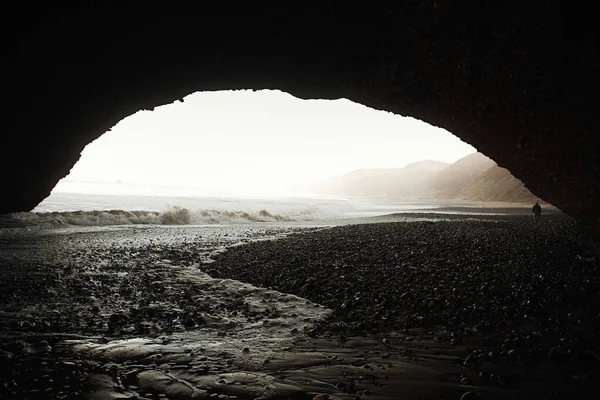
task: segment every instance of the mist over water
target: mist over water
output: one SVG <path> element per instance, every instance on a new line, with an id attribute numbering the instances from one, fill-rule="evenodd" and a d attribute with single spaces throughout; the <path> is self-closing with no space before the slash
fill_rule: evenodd
<path id="1" fill-rule="evenodd" d="M 143 224 L 182 225 L 233 224 L 249 224 L 267 222 L 303 223 L 331 223 L 341 220 L 383 215 L 402 212 L 411 212 L 438 207 L 434 204 L 422 204 L 399 202 L 382 202 L 336 198 L 284 197 L 200 197 L 169 195 L 159 195 L 91 194 L 54 192 L 34 209 L 32 213 L 17 213 L 12 216 L 29 225 L 43 225 L 49 227 L 67 225 L 89 226 Z"/>

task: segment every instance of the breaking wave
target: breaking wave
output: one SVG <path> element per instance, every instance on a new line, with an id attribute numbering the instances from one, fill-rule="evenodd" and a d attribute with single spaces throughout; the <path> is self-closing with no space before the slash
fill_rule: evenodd
<path id="1" fill-rule="evenodd" d="M 191 225 L 251 223 L 262 222 L 293 221 L 295 219 L 277 214 L 273 214 L 264 209 L 257 212 L 210 210 L 201 210 L 193 211 L 180 207 L 174 207 L 164 212 L 150 211 L 133 211 L 121 210 L 87 211 L 45 212 L 29 212 L 15 213 L 3 216 L 0 222 L 0 226 L 7 227 L 21 227 L 32 226 L 49 228 L 67 226 L 93 226 L 150 224 L 161 225 Z"/>

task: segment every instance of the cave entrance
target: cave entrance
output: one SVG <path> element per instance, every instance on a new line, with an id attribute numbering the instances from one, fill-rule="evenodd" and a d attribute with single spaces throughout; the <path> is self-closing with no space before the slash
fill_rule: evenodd
<path id="1" fill-rule="evenodd" d="M 476 202 L 484 206 L 497 202 L 516 204 L 533 202 L 535 197 L 510 173 L 449 132 L 416 119 L 374 109 L 346 100 L 302 100 L 284 92 L 274 90 L 195 92 L 180 101 L 149 111 L 141 111 L 123 120 L 85 148 L 79 161 L 65 178 L 58 182 L 51 195 L 36 208 L 36 212 L 91 212 L 117 210 L 124 212 L 141 211 L 161 213 L 163 223 L 211 223 L 242 216 L 257 220 L 311 218 L 316 204 L 306 199 L 338 201 L 339 210 L 328 203 L 328 216 L 364 216 Z M 105 223 L 158 222 L 158 218 L 127 217 L 116 220 L 112 214 Z M 351 212 L 341 205 L 349 199 L 355 203 Z M 191 215 L 182 215 L 182 209 L 190 211 Z"/>

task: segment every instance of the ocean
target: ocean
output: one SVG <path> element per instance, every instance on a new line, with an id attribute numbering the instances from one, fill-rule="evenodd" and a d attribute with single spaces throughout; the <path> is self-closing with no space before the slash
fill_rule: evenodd
<path id="1" fill-rule="evenodd" d="M 307 197 L 245 197 L 223 196 L 195 196 L 160 194 L 128 194 L 69 193 L 55 192 L 43 201 L 31 212 L 20 212 L 1 217 L 0 226 L 24 226 L 46 228 L 72 226 L 147 225 L 222 225 L 276 222 L 291 224 L 301 224 L 312 223 L 322 225 L 362 218 L 397 213 L 424 212 L 435 212 L 444 205 L 433 203 L 398 202 L 373 201 L 356 199 Z"/>

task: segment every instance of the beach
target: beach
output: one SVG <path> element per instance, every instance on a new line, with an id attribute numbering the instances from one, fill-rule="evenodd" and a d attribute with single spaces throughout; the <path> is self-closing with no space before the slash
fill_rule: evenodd
<path id="1" fill-rule="evenodd" d="M 342 343 L 352 337 L 374 337 L 397 349 L 429 349 L 425 358 L 462 354 L 453 361 L 465 368 L 454 372 L 464 376 L 455 382 L 476 383 L 472 390 L 489 398 L 544 398 L 555 395 L 577 398 L 588 390 L 585 381 L 597 372 L 599 358 L 596 335 L 600 307 L 594 293 L 598 288 L 597 261 L 589 247 L 583 245 L 573 221 L 557 214 L 536 225 L 523 215 L 474 217 L 422 215 L 430 221 L 367 224 L 338 227 L 308 235 L 294 235 L 287 240 L 238 248 L 219 256 L 208 272 L 214 276 L 227 276 L 302 296 L 333 309 L 332 318 L 312 332 L 314 336 L 335 338 Z M 487 393 L 494 387 L 503 388 L 495 393 Z M 390 222 L 394 216 L 380 217 Z"/>
<path id="2" fill-rule="evenodd" d="M 199 398 L 278 399 L 468 399 L 472 398 L 577 399 L 597 398 L 594 384 L 600 373 L 600 338 L 596 337 L 600 322 L 600 277 L 594 252 L 581 237 L 574 221 L 559 213 L 546 215 L 535 225 L 530 215 L 411 213 L 359 219 L 334 226 L 278 223 L 220 226 L 143 226 L 95 227 L 5 232 L 2 236 L 0 355 L 3 359 L 0 392 L 4 398 L 184 399 Z"/>

